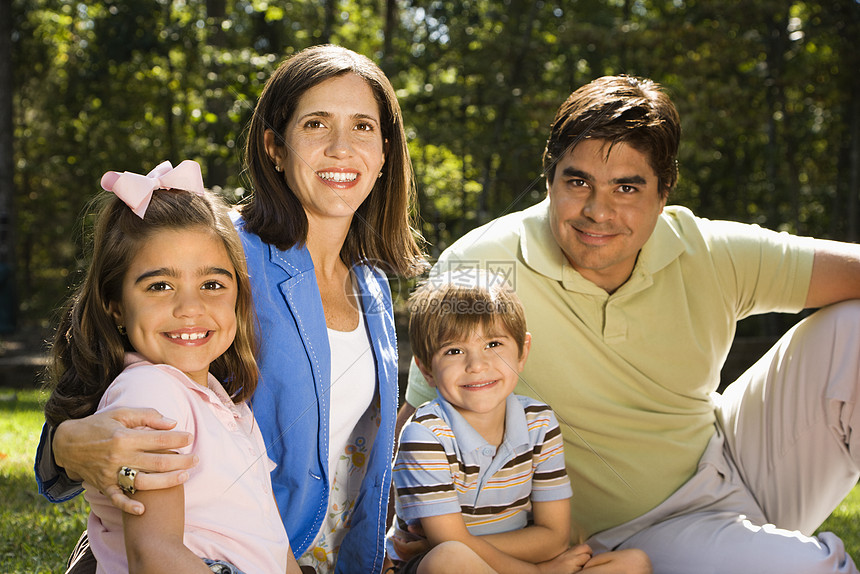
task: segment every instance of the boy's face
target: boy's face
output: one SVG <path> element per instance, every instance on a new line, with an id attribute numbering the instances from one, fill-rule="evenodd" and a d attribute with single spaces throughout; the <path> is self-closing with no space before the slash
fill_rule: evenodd
<path id="1" fill-rule="evenodd" d="M 430 385 L 468 421 L 474 426 L 476 421 L 485 422 L 489 419 L 504 420 L 507 396 L 512 393 L 518 381 L 518 377 L 524 366 L 530 346 L 530 335 L 526 334 L 522 355 L 512 337 L 498 321 L 493 328 L 486 330 L 482 327 L 473 330 L 466 340 L 446 341 L 434 354 L 429 365 L 424 365 L 416 359 L 416 363 Z"/>

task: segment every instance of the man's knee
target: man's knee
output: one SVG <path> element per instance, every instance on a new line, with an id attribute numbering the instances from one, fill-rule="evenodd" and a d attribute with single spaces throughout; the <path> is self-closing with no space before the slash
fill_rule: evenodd
<path id="1" fill-rule="evenodd" d="M 833 533 L 823 533 L 816 537 L 808 537 L 799 532 L 782 529 L 771 524 L 759 525 L 732 513 L 690 513 L 662 522 L 641 531 L 622 544 L 622 548 L 641 548 L 650 557 L 654 572 L 662 574 L 717 574 L 728 572 L 735 574 L 759 574 L 766 572 L 785 574 L 817 574 L 829 573 L 859 574 L 856 566 L 845 550 L 843 542 Z"/>
<path id="2" fill-rule="evenodd" d="M 860 324 L 860 300 L 849 300 L 824 307 L 818 310 L 809 317 L 807 321 L 829 330 L 836 329 L 847 329 L 853 331 L 857 331 Z"/>
<path id="3" fill-rule="evenodd" d="M 789 550 L 780 556 L 774 556 L 774 571 L 783 574 L 829 574 L 834 573 L 857 574 L 858 571 L 851 557 L 845 550 L 843 541 L 833 533 L 825 532 L 813 538 L 806 538 L 795 547 L 796 553 Z"/>

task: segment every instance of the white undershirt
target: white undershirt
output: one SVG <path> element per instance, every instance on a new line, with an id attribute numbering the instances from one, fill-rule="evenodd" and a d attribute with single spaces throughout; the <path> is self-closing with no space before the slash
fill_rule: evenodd
<path id="1" fill-rule="evenodd" d="M 343 452 L 353 430 L 361 417 L 370 405 L 375 391 L 376 374 L 374 357 L 369 337 L 365 328 L 363 311 L 359 308 L 359 320 L 357 328 L 352 331 L 338 331 L 328 328 L 328 333 L 331 355 L 330 413 L 329 422 L 329 464 L 330 476 L 334 475 L 335 463 Z"/>
<path id="2" fill-rule="evenodd" d="M 298 560 L 300 565 L 312 565 L 319 574 L 327 574 L 334 571 L 338 548 L 346 533 L 344 524 L 349 522 L 366 471 L 365 462 L 366 452 L 357 453 L 371 448 L 372 435 L 368 434 L 368 425 L 373 426 L 373 421 L 368 419 L 362 420 L 374 398 L 376 389 L 376 366 L 369 336 L 366 329 L 363 314 L 359 308 L 359 324 L 355 330 L 347 332 L 327 329 L 331 354 L 331 373 L 329 431 L 329 489 L 328 510 L 315 540 Z"/>

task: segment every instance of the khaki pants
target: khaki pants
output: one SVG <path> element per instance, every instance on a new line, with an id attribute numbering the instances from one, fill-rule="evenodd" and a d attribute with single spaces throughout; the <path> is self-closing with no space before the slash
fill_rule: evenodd
<path id="1" fill-rule="evenodd" d="M 716 400 L 717 429 L 699 464 L 697 474 L 658 507 L 627 523 L 595 535 L 588 541 L 596 551 L 638 547 L 650 554 L 655 574 L 782 574 L 855 573 L 859 571 L 837 536 L 831 533 L 812 534 L 857 483 L 860 476 L 860 328 L 860 300 L 824 308 L 798 324 Z"/>

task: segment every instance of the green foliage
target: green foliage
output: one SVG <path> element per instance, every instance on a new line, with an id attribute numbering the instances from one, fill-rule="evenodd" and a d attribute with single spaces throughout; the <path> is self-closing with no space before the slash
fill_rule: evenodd
<path id="1" fill-rule="evenodd" d="M 671 201 L 686 204 L 705 217 L 735 219 L 805 234 L 847 240 L 860 237 L 857 142 L 860 138 L 860 54 L 853 39 L 860 37 L 860 5 L 854 0 L 780 2 L 776 0 L 579 0 L 575 2 L 512 2 L 508 0 L 293 0 L 276 4 L 264 0 L 170 1 L 13 0 L 16 203 L 19 294 L 25 317 L 46 320 L 67 292 L 81 265 L 79 218 L 107 169 L 145 171 L 162 160 L 196 159 L 203 165 L 205 181 L 236 202 L 248 195 L 240 161 L 243 132 L 265 80 L 283 58 L 311 44 L 335 42 L 375 58 L 391 78 L 400 98 L 416 169 L 422 227 L 434 255 L 466 231 L 497 216 L 540 201 L 544 192 L 540 158 L 553 112 L 572 90 L 602 74 L 626 73 L 651 77 L 666 86 L 681 112 L 684 134 L 680 156 L 681 179 Z"/>
<path id="2" fill-rule="evenodd" d="M 12 573 L 40 573 L 63 572 L 66 560 L 80 534 L 86 527 L 86 516 L 89 509 L 82 497 L 63 504 L 52 504 L 39 495 L 33 474 L 33 459 L 43 419 L 41 405 L 45 398 L 40 391 L 32 390 L 25 391 L 0 388 L 0 477 L 0 535 L 0 571 Z"/>
<path id="3" fill-rule="evenodd" d="M 820 532 L 829 531 L 838 535 L 844 541 L 846 550 L 856 563 L 860 563 L 860 486 L 854 488 L 840 505 L 834 511 L 818 530 Z"/>

